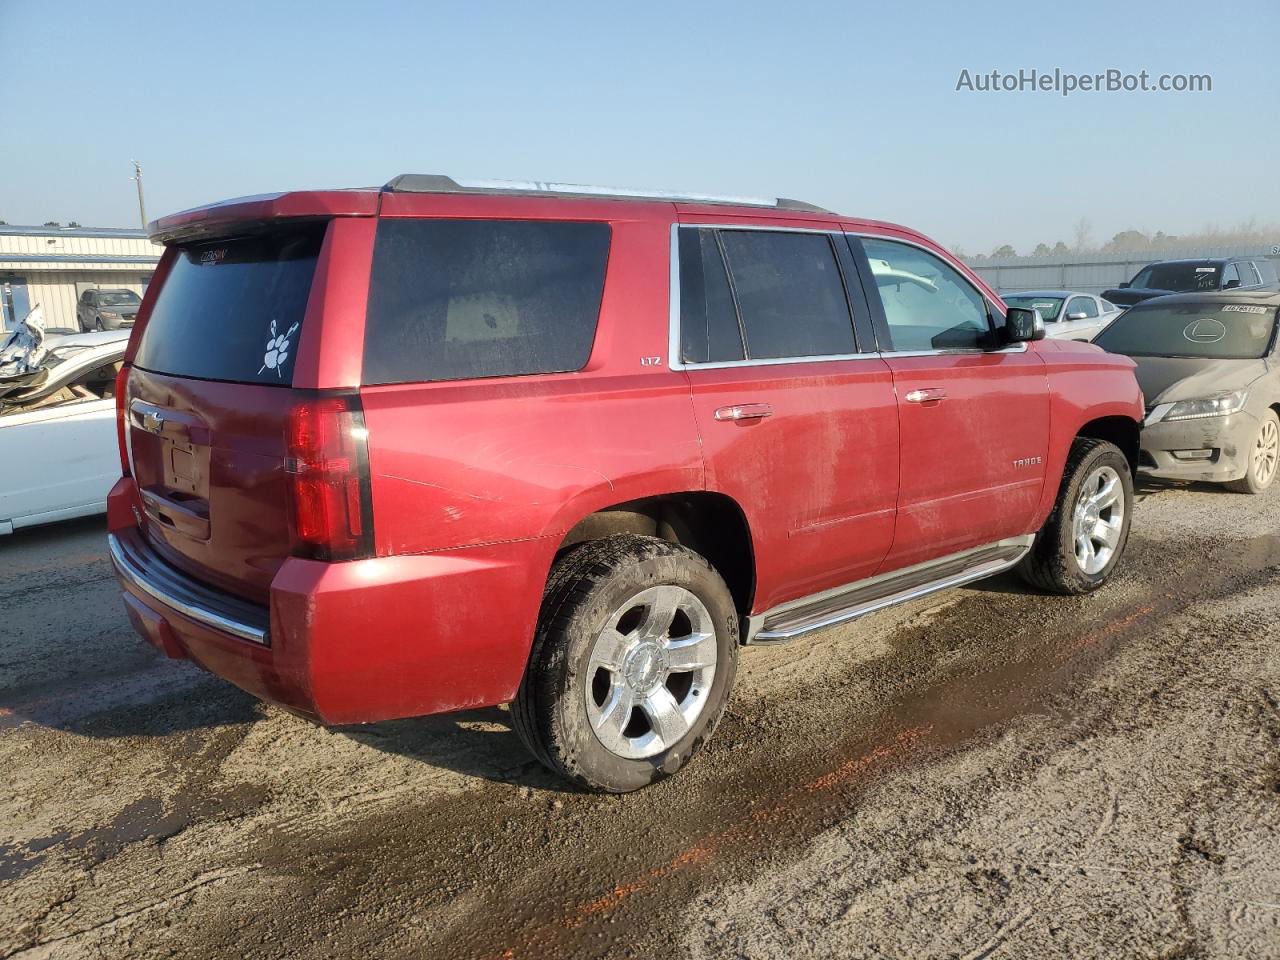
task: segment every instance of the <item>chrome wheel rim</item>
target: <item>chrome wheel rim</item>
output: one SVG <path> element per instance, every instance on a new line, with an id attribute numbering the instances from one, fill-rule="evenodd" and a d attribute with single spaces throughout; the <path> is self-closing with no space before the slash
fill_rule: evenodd
<path id="1" fill-rule="evenodd" d="M 1077 564 L 1085 574 L 1094 575 L 1102 571 L 1112 559 L 1119 544 L 1123 525 L 1125 508 L 1122 481 L 1116 470 L 1108 466 L 1101 466 L 1090 473 L 1081 487 L 1073 513 L 1074 553 Z"/>
<path id="2" fill-rule="evenodd" d="M 1268 486 L 1274 478 L 1280 453 L 1280 431 L 1277 427 L 1275 418 L 1267 417 L 1262 423 L 1253 453 L 1252 466 L 1255 482 L 1258 487 Z"/>
<path id="3" fill-rule="evenodd" d="M 705 708 L 715 673 L 718 652 L 713 620 L 705 605 L 691 592 L 676 585 L 662 585 L 640 591 L 614 611 L 595 640 L 589 653 L 584 692 L 589 721 L 597 739 L 608 751 L 626 759 L 643 759 L 668 750 L 688 732 Z"/>

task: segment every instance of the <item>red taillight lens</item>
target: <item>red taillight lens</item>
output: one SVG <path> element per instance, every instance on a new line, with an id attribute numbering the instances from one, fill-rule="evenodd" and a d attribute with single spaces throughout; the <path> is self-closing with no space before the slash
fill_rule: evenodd
<path id="1" fill-rule="evenodd" d="M 290 480 L 295 555 L 331 562 L 373 556 L 372 504 L 369 475 L 367 437 L 362 408 L 357 396 L 320 396 L 298 404 L 291 410 L 287 430 L 287 456 L 285 468 Z"/>
<path id="2" fill-rule="evenodd" d="M 127 365 L 122 365 L 115 380 L 114 393 L 115 399 L 118 445 L 123 477 L 131 476 L 131 466 L 129 452 L 127 384 L 131 367 Z"/>

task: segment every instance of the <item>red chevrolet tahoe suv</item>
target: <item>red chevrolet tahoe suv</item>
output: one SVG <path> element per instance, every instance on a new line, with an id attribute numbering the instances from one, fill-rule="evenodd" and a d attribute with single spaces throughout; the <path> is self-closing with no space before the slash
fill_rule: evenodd
<path id="1" fill-rule="evenodd" d="M 1130 361 L 1086 344 L 1046 339 L 1034 311 L 1007 308 L 979 278 L 927 238 L 901 226 L 842 217 L 796 201 L 664 196 L 566 185 L 467 183 L 440 176 L 402 176 L 381 189 L 286 193 L 221 203 L 156 221 L 151 235 L 168 245 L 137 319 L 117 389 L 123 476 L 109 495 L 109 546 L 134 626 L 169 657 L 186 657 L 257 696 L 329 724 L 352 724 L 511 702 L 514 727 L 539 760 L 587 788 L 625 792 L 677 771 L 699 750 L 724 711 L 741 644 L 777 642 L 1016 566 L 1036 588 L 1074 594 L 1098 588 L 1114 571 L 1127 539 L 1143 402 Z"/>

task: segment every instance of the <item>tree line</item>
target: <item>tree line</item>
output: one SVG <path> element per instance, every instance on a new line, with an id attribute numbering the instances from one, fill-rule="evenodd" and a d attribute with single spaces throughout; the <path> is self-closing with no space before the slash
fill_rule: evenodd
<path id="1" fill-rule="evenodd" d="M 1085 254 L 1109 254 L 1135 252 L 1152 252 L 1177 248 L 1272 244 L 1280 242 L 1280 226 L 1273 224 L 1259 224 L 1253 219 L 1226 229 L 1211 224 L 1196 232 L 1180 234 L 1169 234 L 1159 230 L 1152 233 L 1130 228 L 1115 234 L 1110 240 L 1100 244 L 1094 241 L 1092 222 L 1082 217 L 1072 227 L 1072 243 L 1059 239 L 1053 245 L 1041 241 L 1023 255 L 1037 257 L 1056 257 Z M 969 254 L 959 245 L 952 246 L 953 252 L 971 262 L 979 262 L 992 259 L 1019 256 L 1019 251 L 1010 244 L 1001 244 L 988 253 Z"/>

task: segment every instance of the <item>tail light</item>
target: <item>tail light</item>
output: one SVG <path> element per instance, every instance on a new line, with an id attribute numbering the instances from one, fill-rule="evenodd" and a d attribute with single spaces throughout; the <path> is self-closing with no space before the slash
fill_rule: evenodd
<path id="1" fill-rule="evenodd" d="M 351 395 L 323 395 L 306 400 L 293 408 L 288 419 L 286 471 L 290 486 L 295 555 L 323 561 L 337 561 L 363 558 L 373 556 L 372 504 L 368 462 L 367 433 L 359 397 Z"/>
<path id="2" fill-rule="evenodd" d="M 124 363 L 116 375 L 114 390 L 118 446 L 123 476 L 127 477 L 131 475 L 131 461 L 129 445 L 127 384 L 131 367 Z"/>

